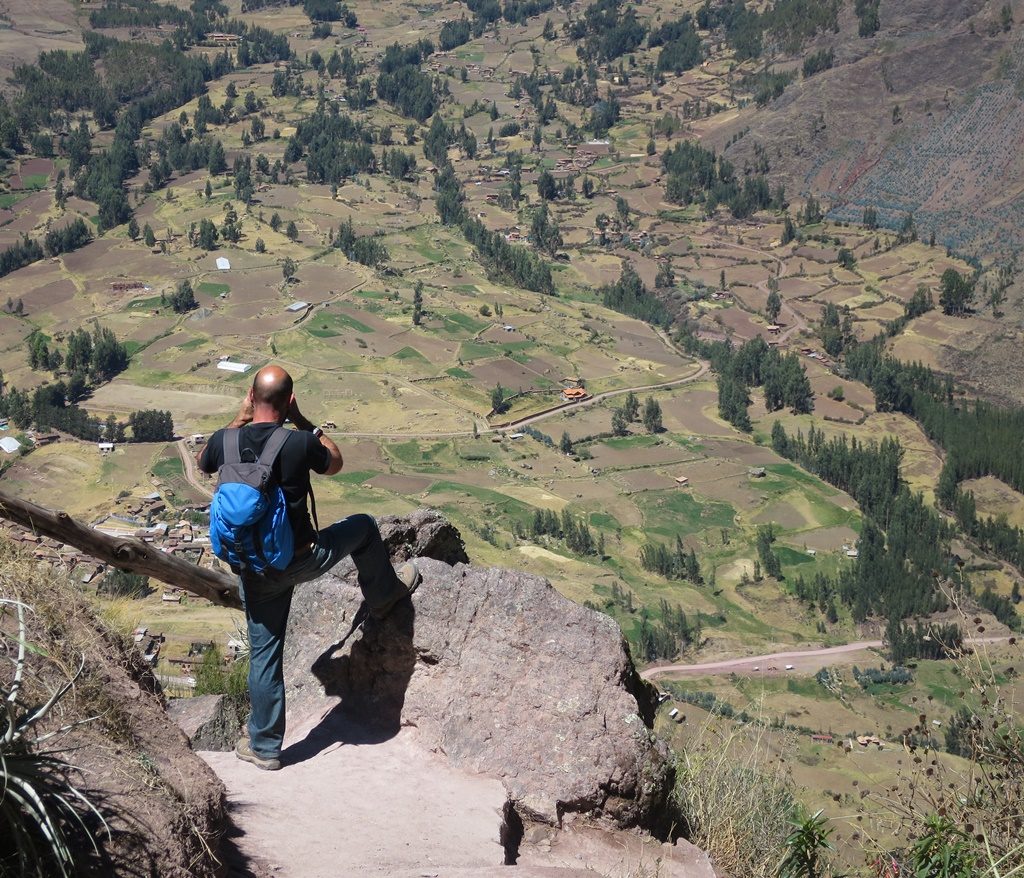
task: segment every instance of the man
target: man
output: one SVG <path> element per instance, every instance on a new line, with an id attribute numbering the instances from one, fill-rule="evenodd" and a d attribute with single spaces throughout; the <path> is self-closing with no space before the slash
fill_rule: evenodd
<path id="1" fill-rule="evenodd" d="M 414 562 L 406 563 L 395 573 L 374 519 L 370 515 L 356 514 L 317 532 L 310 521 L 307 504 L 310 488 L 309 471 L 331 476 L 342 470 L 343 458 L 336 444 L 301 414 L 293 392 L 291 375 L 276 365 L 259 370 L 238 414 L 227 429 L 238 429 L 242 460 L 255 460 L 274 431 L 288 419 L 294 424 L 274 464 L 274 476 L 283 490 L 294 535 L 295 553 L 292 561 L 282 572 L 269 568 L 261 575 L 249 575 L 239 578 L 250 643 L 249 687 L 252 708 L 247 733 L 236 745 L 236 756 L 266 770 L 278 770 L 285 727 L 285 697 L 283 673 L 283 645 L 294 585 L 319 577 L 350 554 L 358 571 L 358 581 L 372 618 L 381 619 L 416 587 L 420 575 Z M 217 431 L 196 457 L 202 471 L 213 474 L 225 463 L 224 446 L 225 430 Z"/>

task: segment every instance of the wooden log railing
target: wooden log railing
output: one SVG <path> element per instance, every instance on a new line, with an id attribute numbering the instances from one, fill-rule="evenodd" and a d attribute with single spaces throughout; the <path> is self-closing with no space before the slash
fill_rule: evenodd
<path id="1" fill-rule="evenodd" d="M 221 606 L 240 609 L 241 602 L 235 577 L 222 572 L 203 567 L 165 552 L 135 537 L 116 537 L 105 534 L 75 519 L 65 512 L 52 510 L 0 491 L 0 517 L 16 523 L 37 534 L 47 536 L 73 546 L 99 560 L 126 571 L 150 576 L 167 584 L 181 588 Z"/>

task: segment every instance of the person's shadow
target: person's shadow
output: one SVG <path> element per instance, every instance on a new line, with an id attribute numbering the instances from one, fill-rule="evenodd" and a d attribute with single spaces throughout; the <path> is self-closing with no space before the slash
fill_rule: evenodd
<path id="1" fill-rule="evenodd" d="M 383 620 L 376 620 L 369 616 L 365 603 L 360 606 L 346 635 L 326 649 L 313 663 L 311 671 L 324 687 L 324 695 L 341 699 L 303 739 L 285 748 L 281 755 L 282 765 L 296 764 L 312 758 L 335 744 L 373 744 L 389 740 L 398 733 L 407 690 L 415 665 L 416 657 L 413 641 L 415 610 L 411 600 L 404 600 Z"/>

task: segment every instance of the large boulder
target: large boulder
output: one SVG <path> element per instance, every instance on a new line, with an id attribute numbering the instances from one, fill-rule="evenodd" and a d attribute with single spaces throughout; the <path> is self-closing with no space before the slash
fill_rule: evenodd
<path id="1" fill-rule="evenodd" d="M 620 827 L 641 826 L 664 834 L 672 770 L 650 731 L 654 707 L 651 688 L 638 678 L 620 630 L 612 619 L 565 599 L 544 579 L 517 571 L 445 563 L 465 555 L 454 528 L 434 513 L 421 513 L 417 520 L 436 536 L 421 538 L 417 524 L 396 523 L 392 532 L 404 532 L 403 545 L 434 547 L 446 560 L 419 559 L 423 580 L 411 603 L 399 605 L 383 623 L 369 619 L 346 638 L 362 602 L 351 562 L 346 560 L 329 575 L 296 589 L 287 635 L 286 662 L 290 721 L 324 716 L 313 736 L 356 741 L 378 740 L 395 735 L 402 725 L 416 725 L 420 740 L 458 766 L 501 779 L 514 809 L 508 832 L 514 836 L 518 820 L 560 824 L 566 814 L 586 814 Z M 324 648 L 341 637 L 345 642 Z"/>

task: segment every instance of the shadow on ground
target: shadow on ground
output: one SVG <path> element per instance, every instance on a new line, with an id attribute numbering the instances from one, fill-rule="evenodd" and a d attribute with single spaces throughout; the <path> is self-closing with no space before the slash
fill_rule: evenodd
<path id="1" fill-rule="evenodd" d="M 369 617 L 364 606 L 358 611 L 348 632 L 342 639 L 325 650 L 312 664 L 311 672 L 324 688 L 324 695 L 340 700 L 304 738 L 286 747 L 281 756 L 283 767 L 309 760 L 335 744 L 376 744 L 390 739 L 399 733 L 406 693 L 415 665 L 416 658 L 413 642 L 415 611 L 411 601 L 406 601 L 393 610 L 387 618 L 379 621 Z"/>

